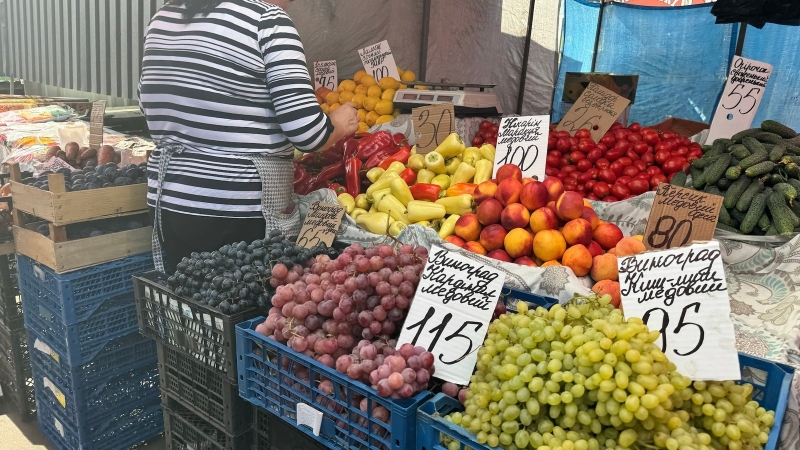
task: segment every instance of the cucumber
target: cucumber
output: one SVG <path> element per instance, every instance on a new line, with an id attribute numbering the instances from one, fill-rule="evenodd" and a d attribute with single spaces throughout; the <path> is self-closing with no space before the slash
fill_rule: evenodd
<path id="1" fill-rule="evenodd" d="M 766 150 L 762 143 L 756 139 L 752 137 L 747 137 L 742 140 L 742 144 L 753 154 L 763 151 L 766 152 Z"/>
<path id="2" fill-rule="evenodd" d="M 780 161 L 783 157 L 786 151 L 786 144 L 775 144 L 769 152 L 769 160 L 776 163 Z"/>
<path id="3" fill-rule="evenodd" d="M 747 234 L 751 233 L 766 210 L 767 196 L 762 193 L 759 193 L 754 197 L 744 218 L 741 222 L 739 228 L 742 233 Z"/>
<path id="4" fill-rule="evenodd" d="M 746 169 L 753 165 L 763 162 L 768 160 L 769 156 L 765 149 L 754 153 L 744 159 L 740 161 L 739 165 L 742 169 Z"/>
<path id="5" fill-rule="evenodd" d="M 762 213 L 762 215 L 758 222 L 758 226 L 761 230 L 765 231 L 771 226 L 771 222 L 767 213 L 765 212 L 766 213 Z"/>
<path id="6" fill-rule="evenodd" d="M 770 174 L 769 173 L 767 182 L 770 186 L 774 186 L 775 184 L 784 183 L 786 182 L 786 179 L 779 173 L 774 173 L 774 172 Z"/>
<path id="7" fill-rule="evenodd" d="M 729 213 L 731 217 L 736 224 L 737 229 L 743 220 L 746 214 L 734 208 L 728 210 Z"/>
<path id="8" fill-rule="evenodd" d="M 773 190 L 782 194 L 789 204 L 791 206 L 793 201 L 797 196 L 797 191 L 792 185 L 787 182 L 779 183 L 773 186 Z"/>
<path id="9" fill-rule="evenodd" d="M 729 188 L 733 181 L 723 177 L 721 178 L 720 178 L 716 184 L 716 188 L 717 186 L 721 191 L 725 191 Z"/>
<path id="10" fill-rule="evenodd" d="M 731 223 L 731 218 L 729 214 L 727 209 L 723 206 L 721 206 L 719 214 L 719 220 L 718 218 L 719 223 L 722 223 L 726 225 L 730 225 Z"/>
<path id="11" fill-rule="evenodd" d="M 687 179 L 687 175 L 684 171 L 679 171 L 674 174 L 670 183 L 672 185 L 683 187 L 685 187 Z"/>
<path id="12" fill-rule="evenodd" d="M 793 178 L 789 178 L 787 182 L 800 192 L 800 180 Z"/>
<path id="13" fill-rule="evenodd" d="M 735 144 L 729 147 L 730 152 L 734 157 L 740 159 L 744 159 L 752 153 L 744 145 L 740 144 Z"/>
<path id="14" fill-rule="evenodd" d="M 779 135 L 774 133 L 766 132 L 761 132 L 753 135 L 752 138 L 756 139 L 762 143 L 770 143 L 775 144 L 780 143 L 784 139 Z"/>
<path id="15" fill-rule="evenodd" d="M 703 177 L 702 172 L 699 168 L 694 167 L 690 167 L 690 173 L 692 180 L 692 188 L 698 190 L 702 189 L 705 184 Z"/>
<path id="16" fill-rule="evenodd" d="M 742 212 L 746 212 L 749 208 L 751 203 L 756 196 L 764 190 L 764 179 L 755 179 L 739 198 L 737 202 L 735 207 L 738 211 Z M 758 216 L 754 219 L 757 220 Z"/>
<path id="17" fill-rule="evenodd" d="M 717 228 L 726 231 L 736 233 L 740 233 L 740 232 L 737 227 L 729 226 L 729 225 L 718 222 L 716 229 Z"/>
<path id="18" fill-rule="evenodd" d="M 755 177 L 761 175 L 767 174 L 775 168 L 776 164 L 771 161 L 763 161 L 763 162 L 753 165 L 749 167 L 745 170 L 745 174 L 749 177 Z"/>
<path id="19" fill-rule="evenodd" d="M 730 210 L 735 206 L 738 200 L 741 195 L 747 188 L 751 183 L 752 179 L 748 177 L 741 177 L 733 182 L 727 191 L 724 197 L 723 205 Z"/>
<path id="20" fill-rule="evenodd" d="M 750 129 L 744 130 L 739 132 L 735 134 L 731 137 L 731 140 L 737 142 L 741 142 L 742 139 L 749 136 L 752 136 L 763 131 L 759 128 L 752 128 Z"/>
<path id="21" fill-rule="evenodd" d="M 714 195 L 722 196 L 722 194 L 720 190 L 717 186 L 713 185 L 708 185 L 702 190 L 705 192 Z"/>
<path id="22" fill-rule="evenodd" d="M 774 223 L 766 230 L 765 235 L 768 236 L 774 236 L 778 235 L 778 232 L 776 227 Z"/>
<path id="23" fill-rule="evenodd" d="M 725 173 L 725 177 L 729 180 L 735 180 L 739 178 L 741 176 L 742 172 L 742 168 L 738 166 L 732 166 L 727 169 Z"/>
<path id="24" fill-rule="evenodd" d="M 692 160 L 691 166 L 692 168 L 703 169 L 705 168 L 713 162 L 716 157 L 704 156 L 700 158 L 693 161 Z"/>
<path id="25" fill-rule="evenodd" d="M 766 120 L 761 123 L 761 128 L 763 131 L 773 133 L 787 139 L 795 137 L 799 134 L 796 131 L 789 127 L 779 122 L 772 120 Z"/>
<path id="26" fill-rule="evenodd" d="M 790 155 L 786 155 L 781 158 L 780 162 L 784 164 L 794 163 L 795 164 L 800 164 L 800 156 Z"/>
<path id="27" fill-rule="evenodd" d="M 786 152 L 787 154 L 796 155 L 800 155 L 800 146 L 790 144 L 787 140 L 783 142 L 787 147 L 786 148 Z"/>
<path id="28" fill-rule="evenodd" d="M 703 179 L 706 184 L 715 184 L 725 172 L 730 164 L 733 155 L 726 153 L 719 157 L 703 171 Z"/>
<path id="29" fill-rule="evenodd" d="M 800 178 L 800 166 L 796 163 L 788 163 L 784 168 L 786 172 L 789 177 Z"/>
<path id="30" fill-rule="evenodd" d="M 796 203 L 793 203 L 790 207 L 791 211 L 796 215 L 799 217 L 800 217 L 800 202 Z"/>
<path id="31" fill-rule="evenodd" d="M 800 224 L 800 220 L 789 208 L 783 195 L 778 192 L 772 192 L 767 199 L 767 205 L 774 224 L 778 233 L 782 235 L 787 234 L 791 234 L 796 224 Z"/>

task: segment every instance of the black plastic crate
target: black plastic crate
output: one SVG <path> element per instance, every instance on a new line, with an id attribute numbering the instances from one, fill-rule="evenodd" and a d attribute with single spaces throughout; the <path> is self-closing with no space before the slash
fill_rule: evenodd
<path id="1" fill-rule="evenodd" d="M 11 330 L 0 324 L 0 384 L 3 390 L 3 395 L 12 401 L 17 408 L 23 421 L 32 420 L 35 416 L 36 408 L 34 394 L 34 383 L 31 368 L 27 336 L 24 327 Z"/>
<path id="2" fill-rule="evenodd" d="M 209 367 L 223 373 L 231 383 L 237 384 L 237 365 L 235 325 L 261 315 L 260 309 L 255 308 L 229 315 L 224 314 L 219 310 L 175 294 L 165 283 L 167 276 L 159 272 L 151 272 L 133 277 L 134 291 L 136 298 L 139 329 L 143 335 L 181 351 Z"/>
<path id="3" fill-rule="evenodd" d="M 9 328 L 13 328 L 22 321 L 22 305 L 19 297 L 19 293 L 17 273 L 17 267 L 15 255 L 11 254 L 0 255 L 0 324 L 4 324 Z"/>
<path id="4" fill-rule="evenodd" d="M 160 385 L 162 392 L 199 416 L 232 435 L 237 435 L 247 431 L 252 426 L 252 406 L 238 395 L 238 387 L 228 381 L 222 373 L 205 366 L 193 358 L 173 348 L 158 344 L 158 354 Z"/>
<path id="5" fill-rule="evenodd" d="M 327 450 L 327 447 L 308 437 L 297 429 L 263 409 L 258 407 L 254 407 L 254 424 L 253 422 L 254 445 L 253 450 Z"/>
<path id="6" fill-rule="evenodd" d="M 190 410 L 167 396 L 162 396 L 162 402 L 164 417 L 164 428 L 165 438 L 168 450 L 251 450 L 253 442 L 253 430 L 249 429 L 238 435 L 231 435 L 216 427 L 195 414 Z"/>

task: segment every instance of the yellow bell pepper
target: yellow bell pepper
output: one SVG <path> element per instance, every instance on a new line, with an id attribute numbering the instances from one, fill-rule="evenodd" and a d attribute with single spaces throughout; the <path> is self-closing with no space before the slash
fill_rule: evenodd
<path id="1" fill-rule="evenodd" d="M 404 222 L 396 221 L 390 225 L 389 230 L 389 235 L 394 236 L 392 237 L 397 237 L 407 226 Z"/>
<path id="2" fill-rule="evenodd" d="M 416 184 L 428 184 L 436 175 L 435 173 L 427 169 L 422 169 L 417 173 L 417 177 Z"/>
<path id="3" fill-rule="evenodd" d="M 454 234 L 454 229 L 456 223 L 460 217 L 460 215 L 454 214 L 448 217 L 441 225 L 438 233 L 440 238 L 444 239 L 449 236 Z"/>
<path id="4" fill-rule="evenodd" d="M 463 194 L 458 196 L 441 198 L 435 202 L 444 205 L 448 214 L 452 214 L 463 215 L 473 213 L 473 196 L 469 194 Z"/>
<path id="5" fill-rule="evenodd" d="M 424 220 L 422 221 L 416 222 L 413 224 L 427 227 L 432 227 L 432 225 L 430 221 Z"/>
<path id="6" fill-rule="evenodd" d="M 368 198 L 372 198 L 373 193 L 383 189 L 389 188 L 392 180 L 400 177 L 399 173 L 393 172 L 387 172 L 379 179 L 367 188 L 366 194 Z"/>
<path id="7" fill-rule="evenodd" d="M 397 198 L 390 194 L 382 198 L 378 205 L 378 210 L 381 212 L 387 213 L 394 219 L 402 222 L 406 224 L 411 224 L 405 212 L 406 208 Z"/>
<path id="8" fill-rule="evenodd" d="M 382 189 L 373 193 L 373 205 L 377 208 L 382 198 L 386 196 L 391 194 L 391 189 L 389 188 L 385 188 L 387 189 Z"/>
<path id="9" fill-rule="evenodd" d="M 372 183 L 376 182 L 384 175 L 385 171 L 386 170 L 379 168 L 381 167 L 376 167 L 371 169 L 366 173 L 366 175 L 367 179 Z"/>
<path id="10" fill-rule="evenodd" d="M 408 160 L 407 167 L 412 168 L 415 172 L 419 172 L 421 170 L 425 168 L 425 156 L 418 154 L 412 154 Z"/>
<path id="11" fill-rule="evenodd" d="M 347 214 L 350 214 L 355 208 L 355 201 L 353 197 L 348 193 L 341 193 L 337 198 L 338 204 L 346 209 Z"/>
<path id="12" fill-rule="evenodd" d="M 391 181 L 390 186 L 391 194 L 399 200 L 405 207 L 409 202 L 414 200 L 411 192 L 406 182 L 401 178 L 397 178 Z"/>
<path id="13" fill-rule="evenodd" d="M 483 144 L 479 150 L 482 158 L 490 161 L 494 162 L 495 158 L 495 154 L 496 150 L 494 146 L 490 144 Z"/>
<path id="14" fill-rule="evenodd" d="M 377 213 L 373 213 L 361 214 L 356 220 L 357 224 L 368 231 L 377 234 L 386 234 L 389 227 L 389 215 L 385 213 L 379 212 Z"/>
<path id="15" fill-rule="evenodd" d="M 466 183 L 470 182 L 473 178 L 476 172 L 476 168 L 469 164 L 465 162 L 461 162 L 455 172 L 452 176 L 452 184 L 462 183 Z"/>
<path id="16" fill-rule="evenodd" d="M 367 198 L 366 194 L 362 193 L 355 197 L 355 206 L 356 208 L 360 208 L 366 210 L 369 208 L 369 201 Z"/>
<path id="17" fill-rule="evenodd" d="M 456 133 L 452 133 L 436 148 L 435 152 L 436 152 L 447 158 L 456 156 L 460 154 L 464 151 L 466 147 L 463 141 L 460 136 Z"/>
<path id="18" fill-rule="evenodd" d="M 368 213 L 366 209 L 359 208 L 355 208 L 352 213 L 349 214 L 350 216 L 353 220 L 357 220 L 358 217 L 363 214 L 367 214 Z"/>
<path id="19" fill-rule="evenodd" d="M 369 211 L 368 209 L 368 213 L 375 213 L 379 212 L 377 208 L 377 205 L 373 202 L 371 205 Z"/>
<path id="20" fill-rule="evenodd" d="M 386 170 L 386 172 L 392 172 L 401 173 L 406 167 L 403 163 L 398 161 L 393 161 Z"/>
<path id="21" fill-rule="evenodd" d="M 476 163 L 475 166 L 476 171 L 473 177 L 473 183 L 478 184 L 490 180 L 491 178 L 494 164 L 492 160 L 482 159 Z"/>
<path id="22" fill-rule="evenodd" d="M 434 151 L 435 152 L 428 153 L 425 157 L 425 164 L 427 169 L 437 174 L 441 174 L 446 173 L 445 165 L 445 161 L 444 157 L 440 154 Z"/>
<path id="23" fill-rule="evenodd" d="M 445 174 L 441 174 L 434 177 L 430 182 L 431 184 L 435 184 L 440 186 L 442 190 L 446 190 L 451 184 L 451 179 L 449 175 Z"/>
<path id="24" fill-rule="evenodd" d="M 439 204 L 425 201 L 419 201 L 415 200 L 408 203 L 407 208 L 407 217 L 412 222 L 428 221 L 442 218 L 446 215 L 446 210 L 444 206 Z"/>
<path id="25" fill-rule="evenodd" d="M 452 175 L 457 171 L 459 166 L 462 162 L 460 158 L 455 157 L 450 159 L 446 162 L 445 169 L 447 174 Z"/>
<path id="26" fill-rule="evenodd" d="M 468 147 L 463 153 L 461 157 L 462 161 L 467 163 L 473 166 L 482 159 L 479 149 L 476 147 Z"/>

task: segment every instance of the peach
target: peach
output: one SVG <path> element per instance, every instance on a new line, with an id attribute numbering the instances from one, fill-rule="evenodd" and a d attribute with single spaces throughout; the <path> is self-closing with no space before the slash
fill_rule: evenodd
<path id="1" fill-rule="evenodd" d="M 601 222 L 595 211 L 592 208 L 584 206 L 581 216 L 581 218 L 587 220 L 590 224 L 594 230 Z"/>
<path id="2" fill-rule="evenodd" d="M 463 248 L 471 252 L 482 255 L 487 255 L 487 251 L 486 250 L 479 242 L 473 241 L 470 241 L 466 242 Z"/>
<path id="3" fill-rule="evenodd" d="M 549 201 L 546 206 L 546 208 L 551 209 L 556 215 L 557 217 L 556 202 L 557 201 Z"/>
<path id="4" fill-rule="evenodd" d="M 505 237 L 503 246 L 510 257 L 517 259 L 523 257 L 527 257 L 531 255 L 533 250 L 533 236 L 522 228 L 514 228 Z"/>
<path id="5" fill-rule="evenodd" d="M 550 200 L 555 201 L 559 198 L 564 191 L 564 186 L 561 180 L 553 177 L 549 177 L 544 179 L 543 181 L 548 191 Z"/>
<path id="6" fill-rule="evenodd" d="M 538 267 L 538 265 L 530 258 L 526 256 L 518 258 L 513 262 L 519 265 L 527 266 L 532 267 Z"/>
<path id="7" fill-rule="evenodd" d="M 588 246 L 592 240 L 592 228 L 590 224 L 587 220 L 581 218 L 577 218 L 566 223 L 563 228 L 562 232 L 568 245 L 575 245 L 580 244 L 584 246 Z"/>
<path id="8" fill-rule="evenodd" d="M 532 213 L 530 219 L 529 224 L 531 229 L 534 233 L 538 233 L 544 230 L 555 230 L 558 226 L 558 219 L 554 211 L 548 208 L 540 208 Z"/>
<path id="9" fill-rule="evenodd" d="M 509 263 L 513 262 L 512 258 L 503 250 L 501 249 L 497 249 L 488 253 L 486 256 L 500 261 L 509 262 Z"/>
<path id="10" fill-rule="evenodd" d="M 621 257 L 625 256 L 634 255 L 644 252 L 646 249 L 643 243 L 639 240 L 634 237 L 624 237 L 616 244 L 615 248 L 617 257 Z"/>
<path id="11" fill-rule="evenodd" d="M 604 251 L 596 241 L 592 240 L 588 246 L 587 247 L 592 255 L 593 257 L 604 254 Z"/>
<path id="12" fill-rule="evenodd" d="M 501 215 L 504 208 L 502 204 L 497 200 L 493 198 L 489 198 L 478 205 L 476 209 L 476 215 L 480 223 L 485 226 L 500 223 Z"/>
<path id="13" fill-rule="evenodd" d="M 455 234 L 466 241 L 476 241 L 481 233 L 482 227 L 475 214 L 465 214 L 458 219 L 455 225 Z"/>
<path id="14" fill-rule="evenodd" d="M 621 300 L 620 287 L 619 282 L 610 280 L 605 280 L 597 282 L 592 288 L 592 291 L 601 296 L 606 294 L 610 295 L 612 299 L 610 304 L 616 308 L 619 308 Z"/>
<path id="15" fill-rule="evenodd" d="M 534 254 L 540 259 L 545 262 L 560 259 L 566 250 L 566 243 L 562 234 L 555 230 L 544 230 L 537 233 L 534 238 L 533 247 Z"/>
<path id="16" fill-rule="evenodd" d="M 613 248 L 609 250 L 608 249 L 607 254 L 611 254 L 616 256 L 616 248 Z"/>
<path id="17" fill-rule="evenodd" d="M 588 199 L 584 198 L 584 206 L 589 208 L 593 209 L 593 207 L 591 201 Z"/>
<path id="18" fill-rule="evenodd" d="M 603 255 L 594 256 L 590 273 L 591 278 L 596 281 L 609 280 L 615 281 L 618 280 L 618 273 L 617 256 L 610 254 L 601 254 Z"/>
<path id="19" fill-rule="evenodd" d="M 530 218 L 530 214 L 527 208 L 525 208 L 521 203 L 511 203 L 502 210 L 500 222 L 508 231 L 515 228 L 522 228 L 529 224 Z"/>
<path id="20" fill-rule="evenodd" d="M 583 213 L 583 198 L 581 194 L 573 191 L 567 191 L 560 196 L 556 203 L 556 211 L 559 217 L 563 220 L 570 220 L 580 218 Z"/>
<path id="21" fill-rule="evenodd" d="M 479 184 L 478 185 L 473 193 L 473 201 L 478 205 L 484 201 L 488 199 L 494 199 L 498 187 L 496 183 L 492 181 L 486 181 Z"/>
<path id="22" fill-rule="evenodd" d="M 549 200 L 549 194 L 544 184 L 540 182 L 532 180 L 530 183 L 524 184 L 520 193 L 520 202 L 531 211 L 534 211 L 542 207 L 546 206 Z"/>
<path id="23" fill-rule="evenodd" d="M 500 167 L 499 167 L 496 173 L 496 179 L 501 182 L 507 179 L 514 179 L 521 182 L 522 178 L 522 172 L 518 165 L 511 164 L 506 164 Z"/>
<path id="24" fill-rule="evenodd" d="M 522 185 L 525 186 L 525 185 L 537 180 L 530 178 L 526 177 L 521 180 Z"/>
<path id="25" fill-rule="evenodd" d="M 483 229 L 480 234 L 479 242 L 487 251 L 491 251 L 502 248 L 507 234 L 506 229 L 502 226 L 498 224 L 492 224 Z"/>
<path id="26" fill-rule="evenodd" d="M 623 237 L 623 234 L 619 227 L 613 224 L 607 222 L 603 222 L 594 229 L 593 238 L 603 249 L 608 250 L 614 248 Z"/>
<path id="27" fill-rule="evenodd" d="M 498 200 L 505 206 L 519 201 L 520 194 L 522 187 L 521 183 L 517 180 L 512 178 L 508 178 L 499 183 L 495 197 Z"/>
<path id="28" fill-rule="evenodd" d="M 558 261 L 552 260 L 554 261 L 548 261 L 543 263 L 541 266 L 543 268 L 558 266 L 562 266 L 561 265 Z"/>
<path id="29" fill-rule="evenodd" d="M 451 236 L 447 236 L 444 240 L 447 242 L 462 248 L 466 242 L 461 238 L 455 235 L 449 235 Z"/>
<path id="30" fill-rule="evenodd" d="M 562 264 L 572 269 L 576 276 L 582 277 L 588 274 L 592 267 L 593 260 L 591 254 L 585 245 L 580 244 L 569 247 L 564 253 L 562 259 Z"/>

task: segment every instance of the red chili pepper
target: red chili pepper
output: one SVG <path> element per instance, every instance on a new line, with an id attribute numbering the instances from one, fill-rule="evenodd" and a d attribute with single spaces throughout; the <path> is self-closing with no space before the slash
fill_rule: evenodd
<path id="1" fill-rule="evenodd" d="M 320 171 L 314 178 L 309 192 L 320 189 L 329 185 L 334 178 L 345 175 L 345 164 L 344 160 L 337 163 L 327 166 Z"/>
<path id="2" fill-rule="evenodd" d="M 360 180 L 360 176 L 359 172 L 363 164 L 360 159 L 354 157 L 346 160 L 345 163 L 345 177 L 346 191 L 354 197 L 359 196 L 361 189 Z"/>
<path id="3" fill-rule="evenodd" d="M 380 151 L 393 143 L 392 135 L 385 131 L 380 131 L 364 139 L 359 142 L 356 156 L 364 162 Z"/>
<path id="4" fill-rule="evenodd" d="M 392 140 L 394 144 L 398 146 L 402 146 L 405 143 L 407 143 L 407 138 L 401 133 L 397 133 L 393 135 L 392 136 Z"/>
<path id="5" fill-rule="evenodd" d="M 360 140 L 359 140 L 354 137 L 347 139 L 344 145 L 343 156 L 344 159 L 356 157 Z"/>
<path id="6" fill-rule="evenodd" d="M 346 188 L 339 183 L 334 183 L 330 185 L 329 184 L 329 189 L 333 190 L 337 196 L 343 193 L 347 192 Z"/>
<path id="7" fill-rule="evenodd" d="M 368 170 L 372 168 L 377 167 L 382 161 L 398 152 L 400 149 L 392 144 L 389 145 L 373 155 L 368 159 L 364 166 L 365 169 Z"/>
<path id="8" fill-rule="evenodd" d="M 394 162 L 398 161 L 404 164 L 406 164 L 411 154 L 409 146 L 402 146 L 400 150 L 385 159 L 377 166 L 385 170 Z"/>
<path id="9" fill-rule="evenodd" d="M 416 200 L 421 200 L 434 202 L 439 199 L 441 188 L 439 185 L 433 184 L 424 184 L 415 184 L 409 187 L 413 198 Z"/>
<path id="10" fill-rule="evenodd" d="M 303 169 L 296 163 L 294 166 L 294 179 L 293 186 L 295 192 L 301 195 L 307 195 L 310 191 L 309 189 L 312 183 L 313 178 L 308 172 Z"/>
<path id="11" fill-rule="evenodd" d="M 416 180 L 417 176 L 415 171 L 411 168 L 407 168 L 401 172 L 400 176 L 409 186 L 413 184 Z"/>

